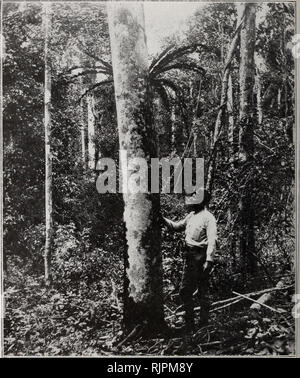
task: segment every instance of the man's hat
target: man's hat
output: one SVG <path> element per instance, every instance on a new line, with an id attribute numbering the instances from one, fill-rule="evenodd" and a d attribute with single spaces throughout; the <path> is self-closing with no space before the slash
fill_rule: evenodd
<path id="1" fill-rule="evenodd" d="M 198 188 L 198 189 L 191 194 L 191 195 L 185 197 L 185 204 L 188 205 L 199 205 L 203 203 L 205 204 L 209 203 L 211 197 L 210 193 L 207 189 L 203 188 Z"/>

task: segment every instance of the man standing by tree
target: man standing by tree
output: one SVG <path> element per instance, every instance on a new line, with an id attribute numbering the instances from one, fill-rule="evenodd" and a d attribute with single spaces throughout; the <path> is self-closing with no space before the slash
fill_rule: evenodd
<path id="1" fill-rule="evenodd" d="M 210 193 L 206 190 L 202 189 L 204 193 L 203 198 L 201 203 L 195 203 L 194 199 L 196 194 L 190 198 L 186 197 L 186 204 L 191 211 L 182 221 L 175 222 L 163 217 L 164 224 L 170 229 L 174 231 L 185 231 L 184 265 L 180 290 L 180 297 L 184 305 L 186 330 L 189 332 L 195 328 L 193 294 L 197 288 L 201 308 L 200 313 L 200 326 L 206 325 L 208 321 L 209 310 L 208 285 L 209 276 L 212 270 L 214 253 L 216 248 L 217 230 L 216 220 L 213 214 L 209 212 L 207 208 L 210 201 Z"/>

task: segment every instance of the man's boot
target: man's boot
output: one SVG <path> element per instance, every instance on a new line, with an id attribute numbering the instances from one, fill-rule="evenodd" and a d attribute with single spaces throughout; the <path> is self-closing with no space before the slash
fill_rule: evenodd
<path id="1" fill-rule="evenodd" d="M 208 325 L 209 313 L 209 304 L 204 302 L 204 303 L 201 304 L 200 312 L 200 316 L 199 327 L 203 327 L 207 325 Z"/>
<path id="2" fill-rule="evenodd" d="M 195 329 L 194 313 L 193 308 L 193 304 L 192 306 L 188 305 L 189 306 L 184 306 L 186 307 L 185 320 L 185 331 L 188 333 L 193 333 Z"/>

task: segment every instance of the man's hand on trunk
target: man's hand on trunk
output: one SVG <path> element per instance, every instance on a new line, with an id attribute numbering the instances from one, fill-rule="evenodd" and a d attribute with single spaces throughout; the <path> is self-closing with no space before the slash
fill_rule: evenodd
<path id="1" fill-rule="evenodd" d="M 213 266 L 213 262 L 211 261 L 206 261 L 203 266 L 203 272 L 209 275 L 211 273 Z"/>

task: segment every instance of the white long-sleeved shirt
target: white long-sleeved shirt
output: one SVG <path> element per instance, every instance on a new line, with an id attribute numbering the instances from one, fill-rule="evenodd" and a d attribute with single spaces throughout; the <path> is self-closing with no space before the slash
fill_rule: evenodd
<path id="1" fill-rule="evenodd" d="M 217 229 L 216 220 L 213 214 L 206 209 L 205 209 L 197 213 L 192 212 L 187 215 L 183 220 L 176 222 L 170 220 L 166 218 L 164 218 L 168 227 L 176 231 L 185 231 L 185 240 L 187 245 L 193 247 L 193 246 L 200 247 L 207 246 L 206 255 L 207 253 L 206 261 L 213 261 L 213 259 L 216 247 L 217 233 Z"/>

